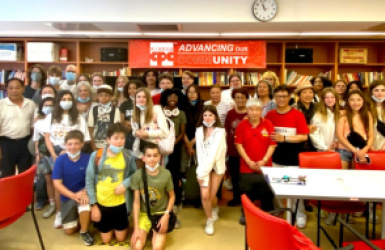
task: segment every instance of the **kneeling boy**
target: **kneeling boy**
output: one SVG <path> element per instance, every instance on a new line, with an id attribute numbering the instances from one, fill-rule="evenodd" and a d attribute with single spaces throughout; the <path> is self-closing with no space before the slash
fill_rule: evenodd
<path id="1" fill-rule="evenodd" d="M 171 175 L 169 171 L 163 167 L 159 166 L 159 163 L 161 156 L 158 146 L 154 144 L 145 146 L 142 159 L 145 164 L 147 178 L 150 208 L 152 214 L 163 214 L 163 215 L 158 224 L 159 231 L 157 232 L 153 229 L 153 239 L 152 241 L 153 249 L 165 249 L 166 241 L 166 233 L 168 228 L 169 214 L 172 211 L 175 199 L 173 184 Z M 152 227 L 150 219 L 148 218 L 145 201 L 144 190 L 144 185 L 142 177 L 143 169 L 138 169 L 133 176 L 132 179 L 131 187 L 134 192 L 133 217 L 134 223 L 134 231 L 131 238 L 132 248 L 136 250 L 143 249 L 149 232 Z"/>
<path id="2" fill-rule="evenodd" d="M 82 132 L 77 130 L 68 132 L 65 138 L 65 146 L 68 153 L 59 156 L 55 162 L 54 170 L 52 176 L 54 186 L 60 194 L 61 206 L 60 210 L 64 232 L 68 235 L 72 234 L 78 230 L 78 219 L 80 222 L 80 236 L 86 245 L 94 245 L 94 238 L 88 231 L 90 220 L 90 209 L 89 200 L 85 188 L 85 181 L 86 169 L 90 156 L 87 154 L 81 153 L 81 149 L 84 144 L 84 136 Z"/>

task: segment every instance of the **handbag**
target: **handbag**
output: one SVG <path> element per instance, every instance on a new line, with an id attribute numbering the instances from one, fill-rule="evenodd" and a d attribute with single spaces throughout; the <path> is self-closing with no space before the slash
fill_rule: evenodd
<path id="1" fill-rule="evenodd" d="M 147 175 L 145 168 L 142 168 L 142 177 L 144 185 L 145 203 L 148 217 L 150 220 L 152 225 L 152 229 L 156 231 L 157 232 L 160 230 L 157 226 L 163 215 L 164 214 L 161 214 L 151 215 L 148 190 Z M 167 230 L 167 234 L 173 231 L 177 219 L 175 214 L 171 211 L 169 215 L 169 221 Z"/>
<path id="2" fill-rule="evenodd" d="M 355 147 L 361 149 L 365 147 L 367 143 L 361 135 L 356 132 L 352 130 L 351 130 L 350 134 L 347 136 L 347 140 Z"/>
<path id="3" fill-rule="evenodd" d="M 173 153 L 175 144 L 175 133 L 174 122 L 173 122 L 168 118 L 166 118 L 166 122 L 168 123 L 169 132 L 165 139 L 161 139 L 159 140 L 158 145 L 160 152 L 162 156 L 167 156 Z"/>
<path id="4" fill-rule="evenodd" d="M 378 119 L 377 122 L 377 127 L 376 127 L 378 132 L 384 137 L 385 137 L 385 123 L 381 121 Z"/>

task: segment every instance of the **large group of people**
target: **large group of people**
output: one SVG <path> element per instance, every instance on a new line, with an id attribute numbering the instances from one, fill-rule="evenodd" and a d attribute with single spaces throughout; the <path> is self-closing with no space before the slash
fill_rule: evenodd
<path id="1" fill-rule="evenodd" d="M 202 206 L 207 219 L 203 232 L 213 236 L 215 223 L 219 218 L 218 193 L 222 188 L 221 183 L 233 191 L 233 198 L 228 202 L 228 206 L 240 206 L 240 196 L 244 193 L 254 200 L 260 200 L 262 210 L 270 211 L 281 204 L 273 195 L 261 172 L 261 166 L 298 166 L 298 153 L 313 151 L 334 151 L 340 153 L 343 169 L 353 169 L 355 161 L 366 162 L 368 150 L 385 150 L 385 81 L 374 80 L 364 92 L 360 82 L 331 81 L 322 77 L 300 83 L 294 91 L 295 97 L 289 87 L 281 83 L 274 72 L 265 72 L 253 91 L 242 87 L 241 79 L 236 73 L 229 76 L 229 89 L 222 90 L 222 86 L 214 85 L 209 90 L 210 100 L 203 100 L 198 86 L 194 84 L 194 73 L 187 71 L 182 72 L 182 89 L 174 88 L 174 78 L 167 72 L 160 74 L 154 69 L 145 70 L 142 80 L 131 80 L 124 76 L 117 76 L 115 86 L 108 85 L 103 75 L 95 72 L 91 77 L 79 73 L 76 65 L 68 65 L 65 70 L 65 81 L 60 67 L 53 66 L 46 70 L 40 65 L 33 65 L 26 74 L 28 85 L 16 78 L 9 79 L 6 83 L 8 97 L 0 101 L 0 179 L 25 170 L 35 162 L 38 167 L 37 180 L 46 183 L 38 188 L 36 209 L 42 210 L 48 199 L 48 205 L 43 214 L 44 219 L 55 215 L 54 228 L 63 228 L 66 234 L 72 234 L 80 228 L 80 236 L 86 245 L 93 245 L 94 239 L 88 230 L 91 221 L 99 231 L 103 243 L 108 243 L 114 238 L 118 241 L 124 241 L 128 236 L 129 216 L 133 215 L 132 249 L 143 249 L 148 233 L 153 232 L 153 249 L 165 249 L 166 233 L 183 225 L 177 217 L 184 199 L 183 180 L 192 161 L 197 161 L 195 178 L 198 183 Z M 303 229 L 306 225 L 305 202 L 300 201 L 297 215 L 297 226 Z M 242 214 L 239 223 L 244 224 L 245 220 Z"/>

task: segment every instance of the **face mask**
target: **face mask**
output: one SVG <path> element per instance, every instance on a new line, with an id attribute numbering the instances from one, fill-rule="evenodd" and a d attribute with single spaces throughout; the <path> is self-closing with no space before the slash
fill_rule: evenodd
<path id="1" fill-rule="evenodd" d="M 134 101 L 134 97 L 129 96 L 129 98 L 132 100 L 130 101 Z"/>
<path id="2" fill-rule="evenodd" d="M 76 74 L 72 72 L 66 72 L 65 74 L 66 80 L 72 82 L 76 80 Z"/>
<path id="3" fill-rule="evenodd" d="M 59 84 L 60 80 L 60 77 L 49 77 L 49 82 L 51 85 L 55 85 Z"/>
<path id="4" fill-rule="evenodd" d="M 41 96 L 42 100 L 49 97 L 53 98 L 55 97 L 51 94 L 45 94 Z"/>
<path id="5" fill-rule="evenodd" d="M 122 151 L 124 147 L 117 147 L 113 145 L 110 145 L 109 147 L 111 151 L 115 154 L 117 154 Z"/>
<path id="6" fill-rule="evenodd" d="M 96 91 L 99 87 L 99 85 L 93 85 L 93 87 Z"/>
<path id="7" fill-rule="evenodd" d="M 60 105 L 63 110 L 67 110 L 66 111 L 71 109 L 73 104 L 72 101 L 60 101 Z"/>
<path id="8" fill-rule="evenodd" d="M 38 72 L 32 72 L 31 75 L 31 80 L 35 82 L 40 82 L 42 79 L 42 73 Z"/>
<path id="9" fill-rule="evenodd" d="M 86 102 L 90 101 L 90 97 L 88 97 L 84 99 L 80 97 L 78 97 L 77 100 L 82 103 L 88 103 Z"/>
<path id="10" fill-rule="evenodd" d="M 381 103 L 385 101 L 385 97 L 381 99 L 376 98 L 373 94 L 372 96 L 372 99 L 377 102 L 380 102 Z"/>
<path id="11" fill-rule="evenodd" d="M 122 93 L 123 91 L 123 87 L 119 87 L 117 88 L 118 92 Z"/>
<path id="12" fill-rule="evenodd" d="M 43 106 L 42 108 L 42 112 L 46 115 L 51 114 L 53 109 L 53 107 L 49 106 Z"/>
<path id="13" fill-rule="evenodd" d="M 204 125 L 209 128 L 210 127 L 212 127 L 216 121 L 215 119 L 214 121 L 209 124 L 204 121 L 203 122 Z"/>
<path id="14" fill-rule="evenodd" d="M 182 87 L 185 91 L 187 89 L 189 85 L 182 85 Z"/>
<path id="15" fill-rule="evenodd" d="M 190 101 L 190 104 L 193 106 L 195 106 L 197 102 L 197 100 L 193 101 Z"/>
<path id="16" fill-rule="evenodd" d="M 111 104 L 111 102 L 109 102 L 105 104 L 104 105 L 100 103 L 100 105 L 104 107 L 104 108 L 108 108 Z"/>
<path id="17" fill-rule="evenodd" d="M 69 157 L 69 158 L 74 159 L 78 157 L 81 153 L 81 151 L 77 151 L 79 152 L 73 154 L 67 151 L 67 153 Z"/>
<path id="18" fill-rule="evenodd" d="M 159 164 L 158 163 L 155 167 L 151 167 L 146 164 L 145 166 L 148 171 L 150 172 L 154 172 L 159 168 Z"/>
<path id="19" fill-rule="evenodd" d="M 140 105 L 136 104 L 136 108 L 137 107 L 142 111 L 144 111 L 146 109 L 146 105 Z"/>

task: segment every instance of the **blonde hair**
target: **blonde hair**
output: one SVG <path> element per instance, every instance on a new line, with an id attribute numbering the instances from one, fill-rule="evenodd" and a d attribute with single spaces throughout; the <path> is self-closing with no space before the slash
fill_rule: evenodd
<path id="1" fill-rule="evenodd" d="M 148 89 L 146 88 L 140 88 L 138 89 L 137 89 L 133 103 L 134 108 L 133 109 L 132 120 L 137 123 L 140 124 L 140 110 L 137 106 L 136 108 L 136 98 L 139 93 L 144 92 L 146 99 L 145 119 L 144 124 L 152 122 L 153 118 L 153 106 L 152 97 Z"/>
<path id="2" fill-rule="evenodd" d="M 318 112 L 321 116 L 323 122 L 327 122 L 327 107 L 324 100 L 326 96 L 328 93 L 332 93 L 334 96 L 336 100 L 335 105 L 333 111 L 335 124 L 337 124 L 339 119 L 340 113 L 339 95 L 335 89 L 331 87 L 326 87 L 328 88 L 323 89 L 321 93 L 321 96 L 318 107 L 316 111 L 317 114 Z"/>
<path id="3" fill-rule="evenodd" d="M 190 78 L 195 79 L 195 77 L 196 77 L 194 73 L 190 71 L 183 71 L 182 73 L 182 77 L 184 73 L 185 74 L 189 76 Z"/>
<path id="4" fill-rule="evenodd" d="M 269 71 L 267 71 L 263 73 L 262 78 L 269 77 L 269 78 L 273 78 L 275 83 L 274 82 L 274 87 L 272 83 L 270 83 L 273 87 L 274 88 L 279 85 L 280 85 L 279 79 L 275 72 Z"/>
<path id="5" fill-rule="evenodd" d="M 116 79 L 115 84 L 114 97 L 113 95 L 112 102 L 117 103 L 119 100 L 120 94 L 122 94 L 124 97 L 123 92 L 121 93 L 118 91 L 118 80 L 121 79 L 126 83 L 124 84 L 125 86 L 128 82 L 128 78 L 125 76 L 118 76 Z"/>

